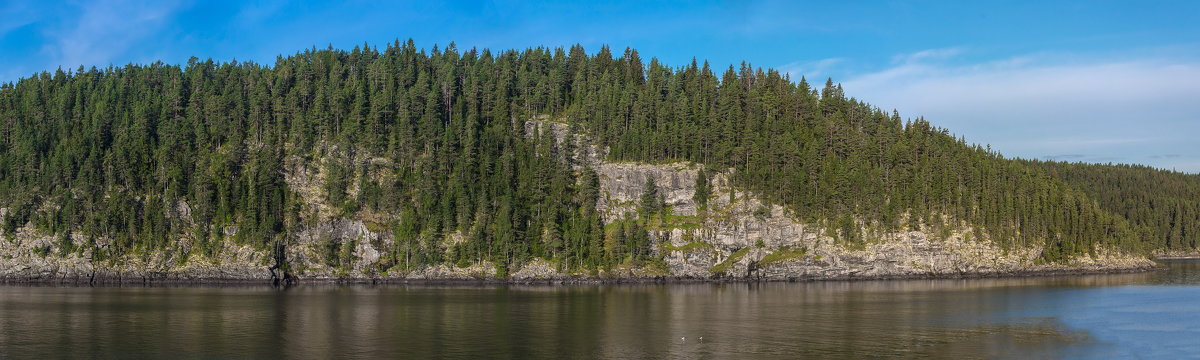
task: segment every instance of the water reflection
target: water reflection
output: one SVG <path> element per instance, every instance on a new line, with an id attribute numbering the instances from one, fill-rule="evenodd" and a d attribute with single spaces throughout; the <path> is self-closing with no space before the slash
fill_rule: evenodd
<path id="1" fill-rule="evenodd" d="M 122 357 L 354 358 L 435 357 L 466 358 L 739 358 L 854 357 L 1011 358 L 1138 354 L 1120 350 L 1122 336 L 1092 330 L 1089 318 L 1071 316 L 1111 289 L 1164 288 L 1156 285 L 1193 285 L 1200 282 L 1200 262 L 1170 263 L 1172 271 L 1132 274 L 992 279 L 790 283 L 585 286 L 515 286 L 445 287 L 417 286 L 302 286 L 280 291 L 267 287 L 162 287 L 134 288 L 0 287 L 0 358 L 73 357 L 117 358 Z M 1101 314 L 1105 309 L 1087 308 L 1089 314 Z M 1123 301 L 1145 302 L 1134 296 Z"/>
<path id="2" fill-rule="evenodd" d="M 1170 267 L 1170 271 L 1166 271 L 1155 273 L 1151 280 L 1143 283 L 1147 285 L 1195 285 L 1200 284 L 1200 261 L 1196 260 L 1165 260 L 1160 263 Z"/>

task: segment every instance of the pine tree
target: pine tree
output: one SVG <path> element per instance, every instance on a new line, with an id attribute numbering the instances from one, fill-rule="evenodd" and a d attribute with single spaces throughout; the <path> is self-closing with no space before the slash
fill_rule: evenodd
<path id="1" fill-rule="evenodd" d="M 660 213 L 662 209 L 662 203 L 661 196 L 652 176 L 647 175 L 646 180 L 643 185 L 643 191 L 640 198 L 639 205 L 639 210 L 644 221 L 649 222 L 652 216 Z"/>
<path id="2" fill-rule="evenodd" d="M 709 199 L 712 191 L 710 182 L 707 171 L 704 167 L 701 167 L 697 173 L 695 184 L 695 191 L 693 197 L 693 201 L 697 204 L 698 210 L 703 211 L 707 209 Z"/>

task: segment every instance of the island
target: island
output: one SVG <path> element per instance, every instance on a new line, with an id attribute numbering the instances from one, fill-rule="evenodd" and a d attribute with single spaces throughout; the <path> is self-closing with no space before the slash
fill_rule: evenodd
<path id="1" fill-rule="evenodd" d="M 0 87 L 0 279 L 9 282 L 94 283 L 198 282 L 267 282 L 282 284 L 310 281 L 568 283 L 581 282 L 814 280 L 1000 276 L 1150 270 L 1154 257 L 1195 255 L 1200 231 L 1200 175 L 1129 165 L 1071 163 L 1007 158 L 986 146 L 969 143 L 919 117 L 907 118 L 847 96 L 831 78 L 820 85 L 747 64 L 714 70 L 706 61 L 673 68 L 628 49 L 618 55 L 606 46 L 591 55 L 580 46 L 499 51 L 434 47 L 428 50 L 398 40 L 385 45 L 305 50 L 267 64 L 193 59 L 183 66 L 155 63 L 41 73 Z"/>

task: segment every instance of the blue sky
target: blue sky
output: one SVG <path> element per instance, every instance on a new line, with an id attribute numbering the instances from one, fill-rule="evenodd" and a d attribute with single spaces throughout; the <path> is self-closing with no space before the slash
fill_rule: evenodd
<path id="1" fill-rule="evenodd" d="M 743 61 L 816 79 L 831 77 L 844 85 L 847 93 L 880 107 L 899 110 L 903 117 L 921 116 L 975 143 L 987 144 L 1009 156 L 1076 161 L 1136 163 L 1200 174 L 1200 1 L 805 1 L 756 1 L 645 3 L 638 1 L 604 3 L 489 1 L 437 4 L 433 2 L 353 2 L 87 1 L 55 3 L 18 0 L 0 3 L 0 82 L 14 81 L 39 71 L 155 61 L 182 63 L 192 57 L 272 63 L 276 56 L 315 46 L 344 48 L 413 38 L 422 48 L 456 42 L 457 46 L 500 49 L 581 44 L 593 53 L 606 43 L 619 52 L 628 46 L 638 49 L 644 59 L 655 57 L 670 65 L 685 65 L 694 57 L 720 68 Z"/>

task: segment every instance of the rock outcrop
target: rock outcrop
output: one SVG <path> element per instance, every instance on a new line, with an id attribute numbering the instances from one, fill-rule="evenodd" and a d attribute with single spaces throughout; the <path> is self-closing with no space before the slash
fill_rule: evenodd
<path id="1" fill-rule="evenodd" d="M 240 246 L 227 242 L 210 257 L 191 252 L 191 241 L 186 239 L 173 240 L 176 251 L 156 252 L 107 259 L 101 252 L 111 244 L 99 243 L 97 248 L 85 248 L 75 251 L 64 252 L 55 237 L 39 234 L 30 227 L 23 227 L 13 236 L 0 241 L 0 280 L 30 282 L 103 283 L 114 282 L 126 283 L 159 282 L 218 282 L 241 281 L 270 281 L 270 275 L 267 254 L 247 246 Z M 71 240 L 77 244 L 82 244 L 87 240 L 76 236 Z"/>
<path id="2" fill-rule="evenodd" d="M 694 278 L 794 280 L 813 279 L 891 278 L 981 276 L 1052 272 L 1093 271 L 1154 268 L 1154 263 L 1143 257 L 1104 250 L 1095 257 L 1082 257 L 1060 264 L 1039 263 L 1040 249 L 1036 247 L 1005 249 L 987 240 L 969 240 L 970 228 L 963 228 L 939 238 L 932 230 L 874 234 L 860 244 L 850 244 L 838 240 L 833 231 L 817 225 L 804 224 L 786 215 L 782 207 L 765 205 L 752 195 L 730 187 L 726 174 L 716 174 L 712 179 L 713 197 L 708 200 L 708 209 L 700 210 L 693 200 L 696 166 L 684 163 L 666 165 L 624 164 L 605 164 L 600 167 L 602 196 L 609 200 L 597 206 L 606 212 L 606 218 L 618 218 L 632 211 L 629 204 L 641 194 L 646 176 L 669 189 L 664 196 L 673 212 L 654 232 L 656 249 L 668 265 L 670 276 Z"/>

